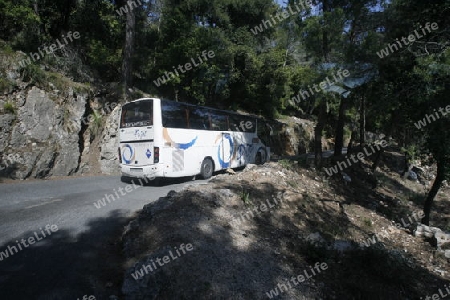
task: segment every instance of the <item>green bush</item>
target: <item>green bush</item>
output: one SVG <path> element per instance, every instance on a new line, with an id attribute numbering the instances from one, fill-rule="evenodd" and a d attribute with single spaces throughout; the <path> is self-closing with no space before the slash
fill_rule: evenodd
<path id="1" fill-rule="evenodd" d="M 92 116 L 92 122 L 90 125 L 91 134 L 95 136 L 99 133 L 103 123 L 103 118 L 101 114 L 98 111 L 94 110 Z"/>
<path id="2" fill-rule="evenodd" d="M 252 204 L 252 203 L 250 199 L 250 193 L 248 191 L 242 190 L 241 195 L 241 199 L 246 206 L 250 204 Z"/>
<path id="3" fill-rule="evenodd" d="M 293 169 L 294 165 L 294 162 L 288 159 L 282 159 L 277 162 L 284 168 L 289 170 Z"/>
<path id="4" fill-rule="evenodd" d="M 15 114 L 15 108 L 14 104 L 10 102 L 6 102 L 5 104 L 4 102 L 4 107 L 3 107 L 5 112 L 8 113 Z"/>
<path id="5" fill-rule="evenodd" d="M 15 53 L 10 44 L 2 40 L 0 40 L 0 50 L 2 50 L 2 52 L 6 54 L 13 55 Z"/>
<path id="6" fill-rule="evenodd" d="M 22 68 L 24 81 L 28 81 L 34 84 L 38 85 L 42 87 L 48 80 L 46 73 L 40 67 L 40 66 L 33 64 L 29 64 Z"/>
<path id="7" fill-rule="evenodd" d="M 9 91 L 10 87 L 14 86 L 13 85 L 12 82 L 7 79 L 3 78 L 0 78 L 0 93 L 2 93 L 6 91 L 6 92 Z"/>

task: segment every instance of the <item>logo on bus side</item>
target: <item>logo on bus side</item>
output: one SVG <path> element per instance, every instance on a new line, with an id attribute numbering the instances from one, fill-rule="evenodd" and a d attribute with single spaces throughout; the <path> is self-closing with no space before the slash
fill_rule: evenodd
<path id="1" fill-rule="evenodd" d="M 221 168 L 229 168 L 233 160 L 241 163 L 250 162 L 254 151 L 253 145 L 251 144 L 241 143 L 230 135 L 229 133 L 224 133 L 226 134 L 221 134 L 216 137 L 215 143 L 218 144 L 218 158 Z M 227 152 L 229 148 L 229 153 Z"/>
<path id="2" fill-rule="evenodd" d="M 133 149 L 130 144 L 125 144 L 122 148 L 122 160 L 127 164 L 131 164 L 135 157 L 135 153 Z"/>
<path id="3" fill-rule="evenodd" d="M 148 132 L 143 130 L 137 129 L 136 129 L 134 134 L 136 138 L 141 139 L 145 137 L 147 133 Z"/>
<path id="4" fill-rule="evenodd" d="M 228 134 L 219 135 L 217 139 L 216 138 L 216 143 L 220 138 L 220 141 L 218 149 L 218 159 L 220 164 L 222 168 L 227 168 L 230 166 L 234 151 L 235 151 L 234 147 L 234 143 L 232 138 L 230 134 L 226 133 Z M 226 144 L 225 140 L 228 141 L 229 147 L 229 157 L 225 157 L 228 156 L 226 152 L 225 154 L 226 148 Z"/>
<path id="5" fill-rule="evenodd" d="M 233 158 L 241 163 L 245 162 L 249 162 L 253 149 L 253 145 L 251 144 L 240 144 L 237 149 L 237 152 Z"/>

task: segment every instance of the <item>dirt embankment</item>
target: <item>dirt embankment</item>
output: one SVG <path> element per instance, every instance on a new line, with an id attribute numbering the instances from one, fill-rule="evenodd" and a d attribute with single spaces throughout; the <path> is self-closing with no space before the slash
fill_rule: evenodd
<path id="1" fill-rule="evenodd" d="M 123 287 L 127 299 L 388 299 L 417 299 L 438 293 L 450 279 L 448 260 L 426 241 L 411 234 L 408 220 L 415 221 L 422 205 L 413 196 L 423 188 L 422 184 L 404 181 L 383 164 L 381 171 L 368 177 L 364 170 L 364 165 L 357 165 L 345 172 L 352 178 L 351 183 L 343 180 L 341 174 L 330 178 L 324 173 L 290 162 L 282 161 L 248 168 L 241 172 L 217 175 L 206 185 L 192 184 L 179 193 L 172 192 L 166 197 L 146 206 L 135 220 L 128 225 L 123 237 L 127 266 Z M 435 207 L 442 208 L 449 195 L 448 188 L 440 194 Z M 375 188 L 369 179 L 374 177 L 377 183 Z M 395 224 L 403 221 L 401 229 Z M 440 212 L 438 220 L 445 220 Z M 432 213 L 438 215 L 438 209 Z"/>

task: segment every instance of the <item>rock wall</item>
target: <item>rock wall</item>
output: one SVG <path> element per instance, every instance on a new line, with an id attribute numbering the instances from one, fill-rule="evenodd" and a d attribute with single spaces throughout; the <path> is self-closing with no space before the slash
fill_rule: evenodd
<path id="1" fill-rule="evenodd" d="M 88 97 L 87 93 L 77 93 L 70 87 L 65 91 L 56 90 L 49 92 L 40 89 L 35 86 L 21 89 L 0 97 L 0 157 L 3 163 L 0 171 L 0 175 L 11 177 L 17 179 L 22 179 L 30 177 L 40 178 L 41 177 L 70 175 L 77 171 L 80 155 L 80 144 L 81 119 L 84 114 Z M 6 157 L 16 157 L 15 161 L 7 160 Z"/>
<path id="2" fill-rule="evenodd" d="M 19 63 L 26 55 L 21 52 L 4 51 L 0 47 L 0 178 L 24 179 L 29 178 L 42 178 L 52 176 L 66 176 L 74 174 L 118 174 L 117 153 L 117 126 L 119 110 L 116 106 L 121 102 L 122 89 L 119 83 L 103 83 L 94 79 L 94 73 L 85 66 L 75 52 L 70 58 L 59 57 L 66 67 L 78 62 L 77 68 L 63 68 L 61 64 L 55 64 L 51 61 L 40 61 L 24 67 Z"/>
<path id="3" fill-rule="evenodd" d="M 118 160 L 119 134 L 118 130 L 119 126 L 119 115 L 121 106 L 117 106 L 106 119 L 105 127 L 101 138 L 100 147 L 100 165 L 102 173 L 109 174 L 120 174 L 120 168 Z"/>

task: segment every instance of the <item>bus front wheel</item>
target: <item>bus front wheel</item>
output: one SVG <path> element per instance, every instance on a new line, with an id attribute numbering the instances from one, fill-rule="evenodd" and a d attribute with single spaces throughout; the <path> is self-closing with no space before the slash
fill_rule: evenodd
<path id="1" fill-rule="evenodd" d="M 211 159 L 209 158 L 205 158 L 201 166 L 201 170 L 200 174 L 203 179 L 210 179 L 213 173 L 213 163 Z"/>

